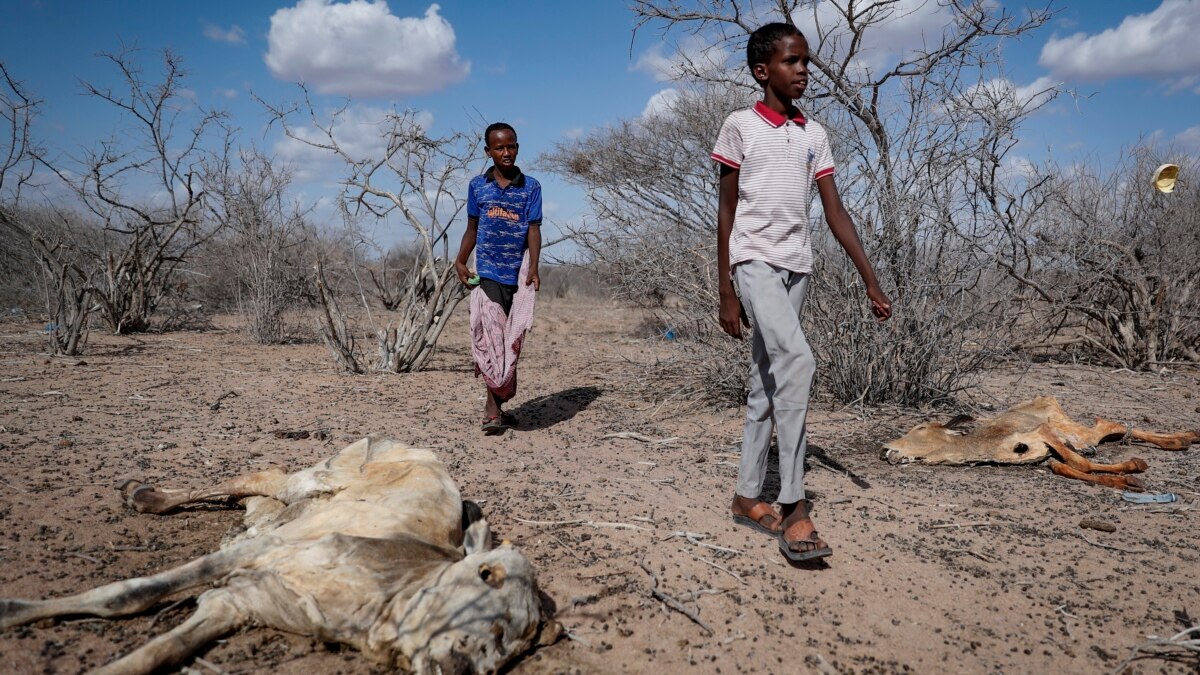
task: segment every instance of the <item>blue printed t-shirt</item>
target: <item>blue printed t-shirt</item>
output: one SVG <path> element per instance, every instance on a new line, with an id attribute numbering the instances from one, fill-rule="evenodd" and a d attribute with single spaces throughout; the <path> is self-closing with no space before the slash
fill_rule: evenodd
<path id="1" fill-rule="evenodd" d="M 495 179 L 495 168 L 491 167 L 483 174 L 471 179 L 468 190 L 467 215 L 478 219 L 476 246 L 476 264 L 478 276 L 503 284 L 517 285 L 520 267 L 526 247 L 528 227 L 540 225 L 542 218 L 542 202 L 540 182 L 520 172 L 506 188 L 500 188 Z"/>

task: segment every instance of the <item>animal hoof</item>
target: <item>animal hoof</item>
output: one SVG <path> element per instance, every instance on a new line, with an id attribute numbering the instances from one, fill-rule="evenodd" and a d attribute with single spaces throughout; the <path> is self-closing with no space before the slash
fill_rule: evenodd
<path id="1" fill-rule="evenodd" d="M 1148 469 L 1148 463 L 1144 460 L 1140 458 L 1132 458 L 1130 461 L 1131 464 L 1136 467 L 1135 471 L 1139 473 L 1144 472 Z"/>
<path id="2" fill-rule="evenodd" d="M 1124 481 L 1127 489 L 1131 491 L 1142 492 L 1146 490 L 1145 483 L 1140 478 L 1132 476 L 1126 476 Z"/>

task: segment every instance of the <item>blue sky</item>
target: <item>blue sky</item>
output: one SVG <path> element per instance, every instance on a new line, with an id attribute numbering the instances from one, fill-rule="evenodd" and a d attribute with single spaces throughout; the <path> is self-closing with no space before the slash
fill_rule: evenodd
<path id="1" fill-rule="evenodd" d="M 262 135 L 267 117 L 249 93 L 278 103 L 296 98 L 295 80 L 303 79 L 316 90 L 331 92 L 318 100 L 331 106 L 348 96 L 367 113 L 394 106 L 422 110 L 435 133 L 472 126 L 478 119 L 511 121 L 521 134 L 523 164 L 544 182 L 548 217 L 561 223 L 577 220 L 588 212 L 580 191 L 534 169 L 537 155 L 557 142 L 617 120 L 641 115 L 654 94 L 671 87 L 651 66 L 664 48 L 656 32 L 644 32 L 631 44 L 634 16 L 620 0 L 519 2 L 446 1 L 434 8 L 427 2 L 334 3 L 327 0 L 168 2 L 112 2 L 49 0 L 7 0 L 0 5 L 0 60 L 45 103 L 37 130 L 44 145 L 68 155 L 122 129 L 101 103 L 81 95 L 80 80 L 116 84 L 115 72 L 94 54 L 130 46 L 151 50 L 170 48 L 182 56 L 190 74 L 187 85 L 200 105 L 228 109 L 244 141 L 298 160 L 312 159 L 283 145 L 276 135 Z M 1105 162 L 1141 137 L 1153 136 L 1200 152 L 1200 39 L 1200 0 L 1155 0 L 1135 2 L 1064 0 L 1052 24 L 1032 36 L 1004 45 L 1008 76 L 1018 87 L 1040 82 L 1059 83 L 1078 92 L 1078 98 L 1063 97 L 1040 112 L 1023 128 L 1017 154 L 1035 160 L 1051 156 L 1066 162 L 1089 157 Z M 334 196 L 339 166 L 311 163 L 300 187 L 306 197 Z M 401 228 L 386 226 L 377 234 L 385 244 L 403 236 Z M 904 0 L 919 8 L 921 0 Z"/>

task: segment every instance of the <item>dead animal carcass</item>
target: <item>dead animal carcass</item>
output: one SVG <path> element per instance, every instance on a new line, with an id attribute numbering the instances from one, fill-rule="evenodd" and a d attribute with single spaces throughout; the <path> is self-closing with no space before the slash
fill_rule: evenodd
<path id="1" fill-rule="evenodd" d="M 253 473 L 206 490 L 172 490 L 131 483 L 123 487 L 127 502 L 140 512 L 163 513 L 189 503 L 223 497 L 247 497 L 244 529 L 227 537 L 219 551 L 159 574 L 113 583 L 78 595 L 42 601 L 0 600 L 0 629 L 63 615 L 121 616 L 141 612 L 175 592 L 206 584 L 218 585 L 199 596 L 196 612 L 185 622 L 100 670 L 109 673 L 145 673 L 182 661 L 199 648 L 243 625 L 260 625 L 350 645 L 383 664 L 420 673 L 494 672 L 540 640 L 547 642 L 558 637 L 558 624 L 543 620 L 535 574 L 528 560 L 507 542 L 494 549 L 491 533 L 477 506 L 464 501 L 445 469 L 431 451 L 413 448 L 373 436 L 354 443 L 329 460 L 290 475 L 277 470 Z"/>
<path id="2" fill-rule="evenodd" d="M 1072 421 L 1053 397 L 1039 397 L 1017 405 L 992 419 L 976 421 L 966 416 L 959 416 L 944 424 L 933 422 L 920 424 L 901 438 L 884 444 L 884 458 L 893 463 L 919 462 L 929 464 L 965 465 L 990 463 L 999 464 L 1024 464 L 1040 462 L 1050 458 L 1049 467 L 1058 475 L 1122 489 L 1141 491 L 1145 485 L 1135 476 L 1127 475 L 1145 471 L 1148 463 L 1137 457 L 1118 464 L 1100 464 L 1089 461 L 1075 450 L 1098 445 L 1107 440 L 1119 440 L 1126 436 L 1168 450 L 1183 450 L 1200 440 L 1200 432 L 1156 433 L 1129 427 L 1113 421 L 1098 419 L 1091 428 Z"/>

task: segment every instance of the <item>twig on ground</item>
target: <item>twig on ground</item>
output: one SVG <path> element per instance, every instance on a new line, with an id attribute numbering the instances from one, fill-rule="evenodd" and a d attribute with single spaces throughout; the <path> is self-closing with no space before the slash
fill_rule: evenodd
<path id="1" fill-rule="evenodd" d="M 700 540 L 708 538 L 706 534 L 682 531 L 677 531 L 662 540 L 665 541 L 673 538 L 680 537 L 687 539 L 692 544 L 718 551 L 734 554 L 740 554 L 744 553 L 743 551 L 707 543 Z"/>
<path id="2" fill-rule="evenodd" d="M 614 432 L 602 436 L 600 440 L 619 439 L 625 439 L 639 441 L 653 446 L 671 444 L 677 442 L 680 438 L 674 437 L 659 439 L 655 439 L 645 435 L 635 432 Z"/>
<path id="3" fill-rule="evenodd" d="M 986 562 L 993 563 L 998 562 L 998 560 L 986 554 L 980 553 L 967 549 L 948 549 L 947 552 L 968 554 Z"/>
<path id="4" fill-rule="evenodd" d="M 1172 651 L 1182 651 L 1186 654 L 1200 655 L 1200 638 L 1183 639 L 1191 635 L 1200 634 L 1200 625 L 1192 627 L 1166 639 L 1154 637 L 1134 647 L 1129 656 L 1110 672 L 1114 674 L 1123 673 L 1130 663 L 1141 658 L 1169 658 Z M 1141 652 L 1160 647 L 1160 651 L 1143 654 Z"/>
<path id="5" fill-rule="evenodd" d="M 688 553 L 697 560 L 703 563 L 728 574 L 734 578 L 740 583 L 744 584 L 746 583 L 742 577 L 728 568 L 717 564 L 710 561 L 689 551 Z"/>
<path id="6" fill-rule="evenodd" d="M 712 630 L 699 618 L 697 614 L 690 610 L 676 599 L 658 589 L 658 578 L 650 568 L 643 562 L 639 561 L 638 564 L 651 578 L 652 584 L 650 591 L 651 596 L 663 603 L 667 607 L 684 615 L 703 629 L 710 636 L 714 634 Z"/>
<path id="7" fill-rule="evenodd" d="M 930 530 L 954 528 L 956 529 L 980 527 L 986 527 L 1002 525 L 1004 523 L 989 521 L 984 522 L 972 523 L 951 523 L 926 526 Z"/>
<path id="8" fill-rule="evenodd" d="M 572 546 L 551 532 L 549 535 L 552 538 L 564 548 L 569 555 L 586 564 L 588 561 L 577 553 Z"/>
<path id="9" fill-rule="evenodd" d="M 1115 551 L 1127 553 L 1148 553 L 1153 552 L 1152 549 L 1129 549 L 1111 545 L 1091 540 L 1081 532 L 1077 532 L 1078 536 L 1091 545 Z"/>
<path id="10" fill-rule="evenodd" d="M 66 552 L 66 555 L 72 556 L 84 559 L 91 562 L 95 564 L 106 564 L 101 560 L 92 556 L 77 552 Z"/>
<path id="11" fill-rule="evenodd" d="M 513 516 L 512 519 L 521 523 L 536 526 L 555 526 L 582 525 L 594 528 L 628 529 L 648 531 L 651 529 L 626 523 L 614 522 L 590 521 L 580 519 L 559 521 L 538 521 L 525 519 Z"/>

